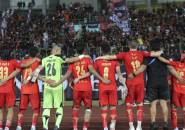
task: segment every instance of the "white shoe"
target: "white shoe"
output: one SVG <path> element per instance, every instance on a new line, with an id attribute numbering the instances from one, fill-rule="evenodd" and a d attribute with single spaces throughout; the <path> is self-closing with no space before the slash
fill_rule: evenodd
<path id="1" fill-rule="evenodd" d="M 133 127 L 131 128 L 128 129 L 130 130 L 135 130 L 135 128 Z"/>
<path id="2" fill-rule="evenodd" d="M 78 128 L 74 128 L 73 130 L 78 130 Z"/>
<path id="3" fill-rule="evenodd" d="M 83 130 L 88 130 L 88 129 L 84 127 Z"/>
<path id="4" fill-rule="evenodd" d="M 0 130 L 3 130 L 3 128 L 0 128 Z"/>
<path id="5" fill-rule="evenodd" d="M 7 128 L 6 126 L 4 130 L 9 130 L 8 126 Z"/>
<path id="6" fill-rule="evenodd" d="M 142 129 L 141 125 L 140 127 L 137 127 L 136 130 L 142 130 Z"/>
<path id="7" fill-rule="evenodd" d="M 173 129 L 176 130 L 180 130 L 177 128 Z M 183 130 L 185 130 L 184 128 Z"/>
<path id="8" fill-rule="evenodd" d="M 31 129 L 29 130 L 36 130 L 36 126 L 31 126 Z"/>
<path id="9" fill-rule="evenodd" d="M 115 123 L 111 123 L 110 126 L 110 130 L 115 130 Z"/>
<path id="10" fill-rule="evenodd" d="M 22 127 L 20 126 L 18 126 L 17 125 L 16 130 L 22 130 Z"/>
<path id="11" fill-rule="evenodd" d="M 104 130 L 108 130 L 107 126 L 106 128 L 105 126 Z"/>

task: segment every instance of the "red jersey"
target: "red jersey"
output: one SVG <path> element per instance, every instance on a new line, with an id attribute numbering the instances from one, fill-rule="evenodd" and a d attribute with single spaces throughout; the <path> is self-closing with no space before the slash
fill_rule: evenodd
<path id="1" fill-rule="evenodd" d="M 118 61 L 113 61 L 101 60 L 97 60 L 94 65 L 95 69 L 99 71 L 99 72 L 102 77 L 111 81 L 111 83 L 107 85 L 107 84 L 102 83 L 102 81 L 100 81 L 99 88 L 99 89 L 104 90 L 115 90 L 116 88 L 116 79 L 115 81 L 116 68 L 119 64 Z"/>
<path id="2" fill-rule="evenodd" d="M 38 87 L 38 83 L 36 82 L 34 83 L 30 82 L 25 85 L 22 85 L 21 89 L 21 93 L 24 94 L 31 94 L 38 93 L 39 91 Z M 28 78 L 29 75 L 34 71 L 35 71 L 36 68 L 39 67 L 40 63 L 39 61 L 35 61 L 30 67 L 23 69 L 22 70 L 22 81 L 23 81 Z M 22 60 L 21 63 L 24 64 L 28 62 L 28 61 L 32 59 L 33 58 L 27 58 L 29 59 Z"/>
<path id="3" fill-rule="evenodd" d="M 144 58 L 144 57 L 148 57 L 152 54 L 150 52 L 142 51 L 132 50 L 128 52 L 123 52 L 116 55 L 117 59 L 124 60 L 125 67 L 127 75 L 129 75 L 129 74 L 138 70 L 143 62 Z M 133 79 L 134 80 L 139 80 L 137 81 L 144 80 L 144 73 L 142 73 L 140 74 Z"/>
<path id="4" fill-rule="evenodd" d="M 3 79 L 9 76 L 12 72 L 16 70 L 16 68 L 20 68 L 20 64 L 15 60 L 0 60 L 0 79 Z M 0 86 L 0 93 L 8 93 L 14 91 L 14 78 L 13 78 L 9 80 L 4 84 L 5 85 Z"/>
<path id="5" fill-rule="evenodd" d="M 89 72 L 88 67 L 90 65 L 92 65 L 92 63 L 90 59 L 88 58 L 83 58 L 78 62 L 76 62 L 72 64 L 71 63 L 68 69 L 68 71 L 72 72 L 73 74 L 74 79 L 79 77 Z M 92 90 L 90 76 L 81 80 L 76 84 L 74 85 L 74 89 L 80 91 L 90 91 Z"/>
<path id="6" fill-rule="evenodd" d="M 171 65 L 172 65 L 182 78 L 185 79 L 185 63 L 171 61 L 170 64 Z M 173 90 L 176 92 L 185 94 L 185 84 L 178 83 L 180 82 L 173 76 L 172 77 L 172 82 Z"/>

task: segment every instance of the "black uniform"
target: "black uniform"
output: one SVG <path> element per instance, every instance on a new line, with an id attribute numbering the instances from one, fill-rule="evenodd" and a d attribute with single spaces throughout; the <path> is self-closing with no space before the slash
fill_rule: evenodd
<path id="1" fill-rule="evenodd" d="M 168 69 L 166 64 L 162 62 L 157 58 L 146 58 L 144 61 L 144 65 L 147 65 L 147 78 L 148 76 L 146 91 L 147 96 L 148 100 L 152 102 L 152 101 L 160 99 L 168 100 L 169 98 L 169 90 L 167 77 L 168 73 Z"/>

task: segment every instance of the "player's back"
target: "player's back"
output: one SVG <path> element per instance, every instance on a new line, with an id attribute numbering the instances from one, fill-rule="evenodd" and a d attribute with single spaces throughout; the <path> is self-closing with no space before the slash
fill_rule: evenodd
<path id="1" fill-rule="evenodd" d="M 103 60 L 97 60 L 94 65 L 95 69 L 99 72 L 102 77 L 106 79 L 111 80 L 111 83 L 107 85 L 103 83 L 100 81 L 100 87 L 106 87 L 108 89 L 114 89 L 116 86 L 116 81 L 115 76 L 116 72 L 116 68 L 119 64 L 118 61 L 112 60 L 113 61 Z"/>
<path id="2" fill-rule="evenodd" d="M 38 83 L 36 82 L 34 83 L 30 82 L 25 85 L 22 85 L 21 89 L 21 93 L 26 94 L 30 94 L 37 93 L 39 92 L 38 87 Z M 22 69 L 21 73 L 22 71 L 22 82 L 27 79 L 30 74 L 34 71 L 35 71 L 36 68 L 39 67 L 40 63 L 39 61 L 35 61 L 31 66 L 23 69 Z M 23 64 L 25 64 L 31 60 L 33 59 L 31 58 L 27 58 L 29 59 L 25 59 L 20 62 Z"/>
<path id="3" fill-rule="evenodd" d="M 124 63 L 125 61 L 126 72 L 129 73 L 137 71 L 140 67 L 144 59 L 144 57 L 143 52 L 139 51 L 128 51 L 130 52 L 126 52 L 125 57 Z"/>
<path id="4" fill-rule="evenodd" d="M 89 72 L 89 68 L 88 70 L 89 65 L 91 65 L 92 64 L 90 59 L 88 58 L 82 58 L 82 59 L 77 62 L 76 62 L 72 64 L 70 64 L 69 69 L 73 74 L 74 79 L 86 74 L 87 73 Z M 75 83 L 74 88 L 78 90 L 83 91 L 91 90 L 91 83 L 90 76 L 81 80 L 76 84 Z"/>
<path id="5" fill-rule="evenodd" d="M 47 57 L 42 60 L 42 65 L 45 69 L 45 74 L 46 78 L 48 78 L 58 81 L 61 79 L 62 71 L 62 64 L 64 63 L 63 59 L 59 57 L 54 55 L 51 55 Z"/>
<path id="6" fill-rule="evenodd" d="M 16 70 L 16 68 L 19 68 L 19 65 L 16 60 L 0 60 L 0 79 L 3 79 L 9 76 L 12 72 Z M 0 92 L 4 92 L 6 93 L 11 91 L 12 89 L 13 91 L 14 79 L 9 79 L 11 80 L 8 80 L 5 84 L 0 87 Z"/>
<path id="7" fill-rule="evenodd" d="M 35 61 L 30 67 L 24 68 L 22 70 L 22 79 L 24 80 L 28 78 L 29 74 L 30 74 L 34 71 L 35 71 L 36 68 L 39 67 L 40 63 L 39 61 Z M 25 64 L 31 60 L 32 60 L 32 58 L 28 58 L 23 60 L 20 62 L 23 64 Z"/>

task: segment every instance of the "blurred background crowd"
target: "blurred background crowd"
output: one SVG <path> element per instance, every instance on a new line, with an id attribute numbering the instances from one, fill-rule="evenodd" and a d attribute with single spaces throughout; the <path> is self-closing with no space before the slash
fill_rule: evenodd
<path id="1" fill-rule="evenodd" d="M 150 13 L 145 9 L 139 9 L 134 6 L 129 7 L 129 15 L 126 16 L 130 23 L 131 31 L 129 35 L 126 34 L 111 22 L 109 18 L 109 9 L 105 8 L 100 11 L 96 11 L 90 4 L 84 3 L 72 3 L 68 5 L 64 4 L 57 4 L 55 11 L 47 13 L 47 15 L 44 15 L 40 12 L 32 9 L 33 3 L 32 3 L 27 11 L 21 11 L 21 5 L 17 10 L 11 9 L 7 10 L 0 13 L 0 26 L 1 30 L 0 37 L 0 49 L 3 50 L 10 49 L 14 50 L 14 55 L 17 59 L 21 59 L 27 53 L 28 49 L 32 46 L 38 46 L 41 50 L 41 55 L 44 56 L 48 55 L 53 44 L 57 44 L 61 46 L 62 50 L 63 50 L 62 55 L 63 58 L 77 54 L 76 53 L 76 48 L 81 45 L 85 44 L 87 52 L 94 58 L 101 54 L 100 48 L 101 44 L 105 43 L 111 46 L 112 53 L 116 53 L 122 51 L 127 51 L 127 44 L 129 40 L 134 39 L 138 41 L 139 49 L 144 50 L 149 49 L 150 40 L 155 37 L 160 37 L 161 39 L 162 45 L 167 53 L 172 56 L 177 52 L 185 53 L 185 3 L 178 4 L 174 3 L 168 3 L 162 4 L 160 8 L 154 8 Z M 88 26 L 98 26 L 98 30 L 94 30 L 88 31 L 86 26 L 89 22 L 91 24 Z M 79 26 L 74 26 L 80 24 L 82 28 L 79 30 Z"/>

